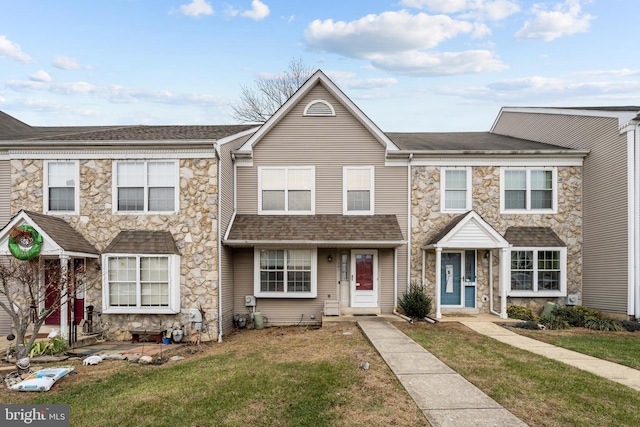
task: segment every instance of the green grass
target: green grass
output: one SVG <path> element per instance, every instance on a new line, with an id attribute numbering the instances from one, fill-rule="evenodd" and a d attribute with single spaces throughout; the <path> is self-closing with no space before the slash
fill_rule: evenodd
<path id="1" fill-rule="evenodd" d="M 403 331 L 444 362 L 532 427 L 541 426 L 640 426 L 640 392 L 589 373 L 499 342 L 488 337 L 474 333 L 461 325 L 440 323 L 436 325 L 415 324 L 402 326 Z"/>
<path id="2" fill-rule="evenodd" d="M 340 393 L 346 384 L 359 381 L 345 361 L 309 363 L 303 362 L 273 363 L 258 353 L 248 354 L 228 354 L 206 358 L 161 369 L 152 368 L 139 372 L 131 371 L 115 375 L 95 384 L 76 387 L 68 392 L 54 396 L 43 394 L 33 399 L 30 403 L 66 403 L 72 406 L 72 425 L 77 426 L 115 425 L 120 426 L 181 426 L 186 419 L 190 425 L 242 426 L 247 425 L 330 426 L 335 424 L 335 414 L 331 409 L 340 403 Z"/>
<path id="3" fill-rule="evenodd" d="M 156 366 L 134 364 L 124 361 L 106 361 L 95 367 L 79 367 L 77 372 L 63 378 L 48 392 L 40 394 L 2 391 L 0 401 L 8 403 L 70 404 L 71 426 L 123 426 L 302 426 L 306 427 L 343 426 L 377 426 L 398 425 L 429 426 L 425 417 L 370 345 L 357 330 L 351 328 L 347 335 L 343 331 L 307 330 L 301 328 L 270 328 L 264 331 L 247 331 L 236 335 L 222 344 L 203 345 L 201 352 L 185 354 L 186 360 Z M 371 363 L 371 369 L 363 370 L 359 366 L 363 359 Z"/>
<path id="4" fill-rule="evenodd" d="M 640 369 L 640 333 L 618 332 L 601 333 L 589 332 L 583 329 L 573 329 L 568 332 L 540 331 L 522 331 L 513 329 L 517 333 L 542 341 L 558 346 L 637 369 Z"/>

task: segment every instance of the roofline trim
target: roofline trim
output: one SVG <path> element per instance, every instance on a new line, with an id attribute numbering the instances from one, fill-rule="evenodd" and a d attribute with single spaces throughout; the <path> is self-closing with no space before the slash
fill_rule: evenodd
<path id="1" fill-rule="evenodd" d="M 631 110 L 625 111 L 616 111 L 592 109 L 568 108 L 540 107 L 502 107 L 491 128 L 490 132 L 493 132 L 503 112 L 529 113 L 536 114 L 570 115 L 577 116 L 587 116 L 607 118 L 618 118 L 618 125 L 621 126 L 637 117 L 640 112 Z"/>

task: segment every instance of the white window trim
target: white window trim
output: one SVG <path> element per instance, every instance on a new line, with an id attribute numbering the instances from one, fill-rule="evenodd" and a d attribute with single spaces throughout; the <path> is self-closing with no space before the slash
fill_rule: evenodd
<path id="1" fill-rule="evenodd" d="M 102 312 L 106 314 L 180 314 L 180 256 L 175 254 L 130 254 L 114 253 L 112 254 L 103 254 L 102 257 Z M 169 257 L 169 303 L 168 307 L 143 307 L 139 305 L 141 296 L 140 291 L 140 279 L 137 280 L 137 307 L 126 307 L 110 306 L 109 296 L 108 263 L 109 258 L 115 257 L 133 257 L 137 258 L 146 257 Z"/>
<path id="2" fill-rule="evenodd" d="M 317 263 L 317 248 L 304 247 L 298 248 L 274 247 L 254 247 L 254 295 L 259 298 L 283 298 L 287 299 L 294 298 L 317 298 L 317 272 L 318 268 Z M 287 281 L 285 276 L 284 291 L 282 292 L 265 292 L 261 291 L 260 269 L 260 251 L 265 249 L 278 250 L 282 250 L 286 251 L 290 249 L 298 249 L 311 250 L 312 255 L 311 260 L 311 292 L 287 292 Z"/>
<path id="3" fill-rule="evenodd" d="M 507 280 L 508 291 L 507 293 L 509 297 L 563 297 L 567 296 L 567 247 L 511 247 L 509 253 L 507 260 L 509 264 L 507 271 L 509 272 L 509 277 Z M 537 252 L 542 251 L 560 251 L 560 290 L 556 291 L 545 290 L 543 291 L 537 291 L 537 274 L 538 270 L 537 265 Z M 534 251 L 534 270 L 533 291 L 525 290 L 511 290 L 511 270 L 510 266 L 511 260 L 511 252 L 515 251 Z"/>
<path id="4" fill-rule="evenodd" d="M 280 167 L 276 166 L 263 166 L 258 168 L 258 214 L 263 215 L 315 215 L 315 190 L 316 186 L 315 179 L 315 166 L 284 166 Z M 291 211 L 288 210 L 288 199 L 289 191 L 287 187 L 288 183 L 287 179 L 289 170 L 311 170 L 311 203 L 310 210 L 306 211 L 299 210 Z M 262 195 L 262 170 L 285 170 L 285 193 L 284 210 L 263 210 Z"/>
<path id="5" fill-rule="evenodd" d="M 375 211 L 375 166 L 343 166 L 343 215 L 374 215 Z M 347 208 L 347 183 L 347 170 L 370 170 L 370 210 L 354 211 L 349 211 Z"/>
<path id="6" fill-rule="evenodd" d="M 557 194 L 558 190 L 557 167 L 502 167 L 500 170 L 500 214 L 540 214 L 557 213 Z M 526 209 L 505 209 L 505 193 L 506 189 L 505 172 L 507 170 L 519 170 L 526 171 Z M 531 209 L 530 205 L 531 203 L 531 171 L 552 171 L 552 209 Z"/>
<path id="7" fill-rule="evenodd" d="M 179 203 L 180 186 L 179 165 L 179 161 L 175 159 L 155 159 L 151 160 L 137 159 L 132 159 L 128 160 L 114 160 L 112 163 L 112 213 L 115 215 L 169 215 L 178 214 L 180 210 Z M 144 179 L 144 210 L 140 211 L 122 211 L 118 210 L 118 183 L 117 168 L 118 164 L 127 163 L 140 163 L 144 163 L 145 170 Z M 148 163 L 159 163 L 157 162 L 174 163 L 174 205 L 175 209 L 172 211 L 149 211 L 148 208 Z"/>
<path id="8" fill-rule="evenodd" d="M 335 111 L 332 105 L 328 102 L 324 100 L 320 99 L 309 102 L 308 104 L 307 104 L 303 112 L 303 116 L 320 117 L 331 117 L 336 115 Z M 326 105 L 329 108 L 331 113 L 329 114 L 309 114 L 309 109 L 314 105 L 319 103 Z"/>
<path id="9" fill-rule="evenodd" d="M 440 191 L 441 209 L 441 213 L 463 213 L 471 210 L 472 204 L 472 167 L 445 167 L 441 169 L 440 176 L 440 183 L 441 187 Z M 466 198 L 465 207 L 460 209 L 446 209 L 446 172 L 449 170 L 461 170 L 461 169 L 466 171 Z"/>
<path id="10" fill-rule="evenodd" d="M 44 162 L 43 177 L 43 186 L 44 190 L 43 199 L 43 214 L 60 215 L 79 215 L 79 203 L 80 199 L 79 194 L 79 160 L 47 160 Z M 49 182 L 48 178 L 49 174 L 49 165 L 53 163 L 70 163 L 74 164 L 74 210 L 72 211 L 49 210 Z"/>

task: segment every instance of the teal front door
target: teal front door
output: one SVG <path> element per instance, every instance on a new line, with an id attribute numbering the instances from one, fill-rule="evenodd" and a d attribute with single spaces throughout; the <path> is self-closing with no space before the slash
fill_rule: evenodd
<path id="1" fill-rule="evenodd" d="M 461 306 L 462 304 L 461 277 L 462 263 L 462 253 L 449 253 L 443 252 L 441 256 L 441 299 L 440 304 L 444 306 Z"/>

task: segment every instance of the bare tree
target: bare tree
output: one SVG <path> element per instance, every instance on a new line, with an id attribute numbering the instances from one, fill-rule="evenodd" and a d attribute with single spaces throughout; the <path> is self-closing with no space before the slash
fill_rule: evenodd
<path id="1" fill-rule="evenodd" d="M 0 306 L 11 318 L 16 338 L 16 357 L 20 359 L 27 356 L 37 337 L 40 329 L 48 317 L 61 308 L 62 302 L 68 300 L 81 287 L 86 287 L 84 265 L 74 269 L 70 266 L 68 270 L 64 263 L 69 260 L 62 260 L 56 263 L 46 263 L 41 264 L 38 258 L 26 261 L 19 260 L 12 257 L 7 257 L 0 260 L 0 295 L 5 297 L 0 299 Z M 26 342 L 27 332 L 31 332 L 31 337 Z"/>
<path id="2" fill-rule="evenodd" d="M 239 103 L 231 105 L 234 118 L 242 122 L 249 123 L 264 123 L 302 86 L 315 70 L 311 67 L 305 64 L 301 57 L 290 61 L 287 69 L 282 73 L 275 76 L 267 77 L 261 77 L 254 81 L 254 86 L 250 87 L 244 86 L 241 87 L 242 92 Z"/>

